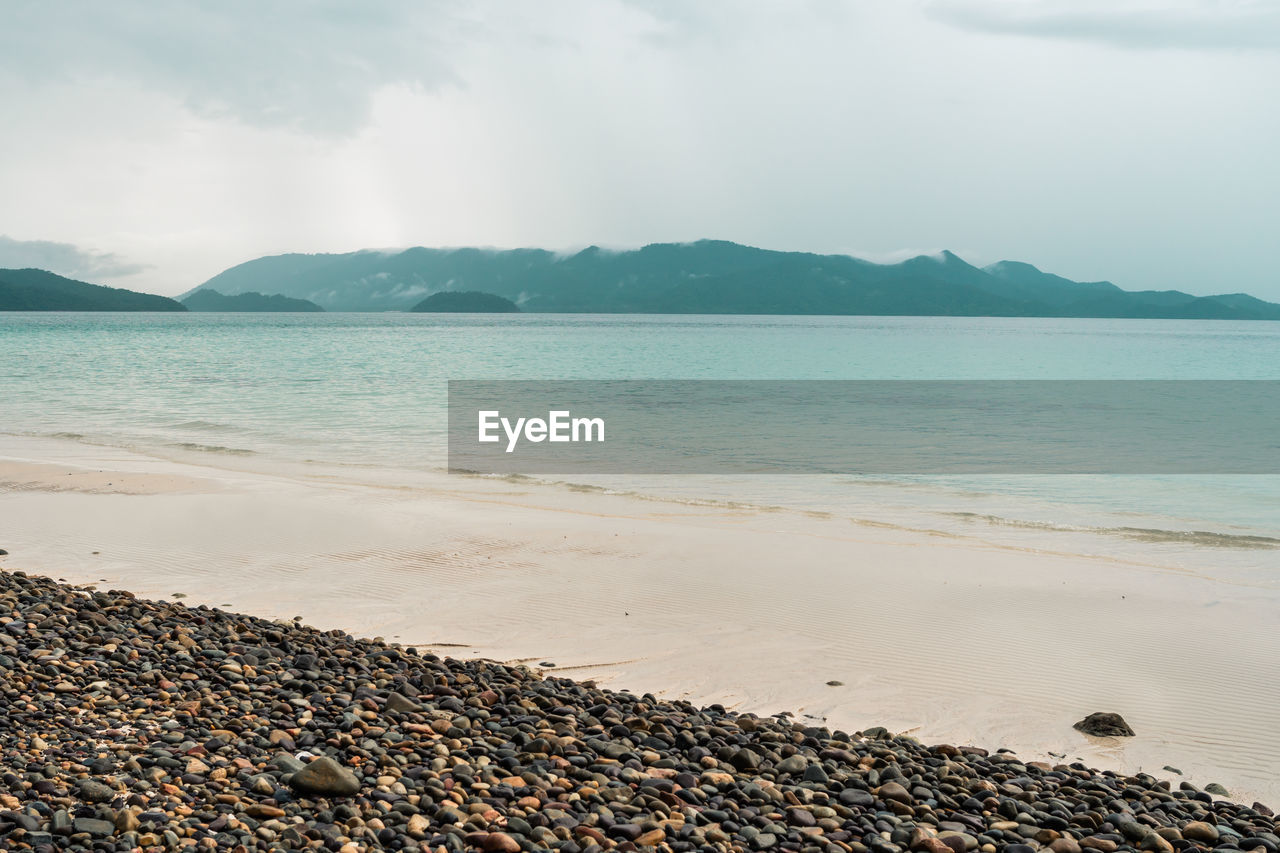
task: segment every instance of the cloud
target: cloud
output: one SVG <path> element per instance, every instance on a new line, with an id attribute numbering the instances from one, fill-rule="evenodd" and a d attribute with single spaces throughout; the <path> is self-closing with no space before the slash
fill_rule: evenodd
<path id="1" fill-rule="evenodd" d="M 39 268 L 70 277 L 92 280 L 133 275 L 151 268 L 147 265 L 129 262 L 115 254 L 83 249 L 71 244 L 47 241 L 20 241 L 0 234 L 0 268 Z"/>
<path id="2" fill-rule="evenodd" d="M 369 117 L 372 95 L 379 87 L 396 84 L 427 91 L 457 81 L 443 56 L 445 43 L 468 27 L 448 0 L 364 0 L 356 4 L 303 0 L 218 0 L 212 3 L 195 0 L 115 0 L 109 4 L 93 0 L 8 0 L 0 6 L 0 77 L 8 75 L 28 84 L 75 83 L 86 80 L 115 79 L 170 94 L 200 116 L 231 117 L 255 127 L 286 127 L 318 135 L 349 135 L 362 127 Z"/>
<path id="3" fill-rule="evenodd" d="M 955 26 L 973 31 L 1096 42 L 1124 48 L 1141 49 L 1280 50 L 1280 6 L 1270 0 L 1071 0 L 933 0 L 924 7 L 932 17 Z"/>

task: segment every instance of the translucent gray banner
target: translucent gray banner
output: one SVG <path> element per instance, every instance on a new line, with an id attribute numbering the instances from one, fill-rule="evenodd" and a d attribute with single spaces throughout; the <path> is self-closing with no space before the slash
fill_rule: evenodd
<path id="1" fill-rule="evenodd" d="M 1037 381 L 874 381 L 619 380 L 524 381 L 449 381 L 449 465 L 450 471 L 505 474 L 677 474 L 834 473 L 867 475 L 1010 474 L 1280 474 L 1280 381 Z"/>

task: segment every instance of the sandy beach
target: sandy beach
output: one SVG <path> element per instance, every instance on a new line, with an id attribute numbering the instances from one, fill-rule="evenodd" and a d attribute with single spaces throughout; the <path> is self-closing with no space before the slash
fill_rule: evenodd
<path id="1" fill-rule="evenodd" d="M 409 644 L 462 659 L 488 658 L 546 669 L 606 685 L 759 713 L 792 712 L 797 718 L 853 730 L 880 725 L 924 740 L 1014 749 L 1025 759 L 1067 760 L 1178 781 L 1223 784 L 1236 799 L 1280 800 L 1274 768 L 1280 759 L 1280 688 L 1270 676 L 1280 641 L 1273 591 L 1164 566 L 998 546 L 975 538 L 853 523 L 817 514 L 692 505 L 498 480 L 413 473 L 395 480 L 358 469 L 233 470 L 165 460 L 59 440 L 8 437 L 0 449 L 0 537 L 4 568 L 283 619 Z M 1138 733 L 1132 738 L 1090 738 L 1070 725 L 1095 710 L 1121 713 Z"/>

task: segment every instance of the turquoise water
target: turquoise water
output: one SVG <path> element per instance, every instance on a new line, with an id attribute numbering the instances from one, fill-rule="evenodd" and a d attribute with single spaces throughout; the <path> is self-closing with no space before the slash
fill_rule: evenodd
<path id="1" fill-rule="evenodd" d="M 60 437 L 231 466 L 274 460 L 431 471 L 443 467 L 446 380 L 475 378 L 956 379 L 1280 379 L 1280 324 L 1208 321 L 951 318 L 364 314 L 282 315 L 0 313 L 0 432 Z M 1037 548 L 1058 544 L 1183 565 L 1214 564 L 1280 578 L 1280 506 L 1280 486 L 1274 477 L 1103 477 L 907 478 L 877 481 L 814 476 L 743 478 L 600 478 L 597 485 L 680 500 L 725 500 L 814 511 L 1000 539 L 1029 538 Z"/>

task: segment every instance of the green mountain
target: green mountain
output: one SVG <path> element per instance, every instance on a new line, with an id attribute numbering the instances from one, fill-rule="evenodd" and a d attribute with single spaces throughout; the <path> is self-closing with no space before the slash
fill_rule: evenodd
<path id="1" fill-rule="evenodd" d="M 1178 292 L 1128 292 L 1109 282 L 1075 282 L 1021 262 L 1003 261 L 980 270 L 949 251 L 882 265 L 846 256 L 765 250 L 723 241 L 702 240 L 694 243 L 654 244 L 630 251 L 608 251 L 593 246 L 570 256 L 537 249 L 500 250 L 414 248 L 402 251 L 363 251 L 334 255 L 284 255 L 256 259 L 227 270 L 192 291 L 214 288 L 224 293 L 274 292 L 309 300 L 334 311 L 412 310 L 426 297 L 439 292 L 476 291 L 505 297 L 527 312 L 815 314 L 1280 319 L 1280 306 L 1240 294 L 1200 297 Z"/>
<path id="2" fill-rule="evenodd" d="M 409 310 L 413 312 L 462 313 L 517 313 L 521 310 L 514 302 L 501 296 L 475 291 L 440 291 L 428 297 Z"/>
<path id="3" fill-rule="evenodd" d="M 0 269 L 0 311 L 187 311 L 183 305 L 167 297 L 96 285 L 69 279 L 43 270 L 33 269 Z"/>
<path id="4" fill-rule="evenodd" d="M 203 287 L 180 300 L 189 310 L 195 312 L 324 312 L 323 308 L 307 300 L 289 297 L 278 294 L 268 295 L 253 291 L 232 295 L 225 295 L 215 289 Z"/>

